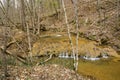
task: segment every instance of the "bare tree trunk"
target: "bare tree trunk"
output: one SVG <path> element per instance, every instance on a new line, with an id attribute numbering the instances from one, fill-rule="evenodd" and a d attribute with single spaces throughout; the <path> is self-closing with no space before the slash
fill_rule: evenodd
<path id="1" fill-rule="evenodd" d="M 15 5 L 15 0 L 12 0 L 13 4 L 12 9 L 12 21 L 16 23 L 16 18 L 17 18 Z"/>
<path id="2" fill-rule="evenodd" d="M 116 24 L 118 30 L 119 28 L 119 12 L 120 4 L 120 0 L 117 0 L 117 19 Z"/>
<path id="3" fill-rule="evenodd" d="M 32 64 L 32 54 L 31 50 L 32 50 L 31 44 L 30 33 L 28 23 L 27 26 L 27 31 L 28 43 L 29 48 L 30 60 Z"/>
<path id="4" fill-rule="evenodd" d="M 4 74 L 4 79 L 6 80 L 7 75 L 8 77 L 7 66 L 7 61 L 5 51 L 6 53 L 7 46 L 6 48 L 7 40 L 7 36 L 6 38 L 7 34 L 6 36 L 6 31 L 5 27 L 2 27 L 3 39 L 3 47 L 2 54 L 3 58 L 2 61 L 3 59 L 2 63 L 3 61 Z"/>
<path id="5" fill-rule="evenodd" d="M 61 20 L 60 14 L 61 16 L 61 11 L 62 5 L 61 7 L 62 1 L 60 0 L 56 1 L 58 2 L 58 12 L 59 10 L 58 15 L 58 19 Z"/>
<path id="6" fill-rule="evenodd" d="M 100 4 L 100 0 L 97 0 L 97 8 L 99 21 L 101 20 L 101 13 Z"/>
<path id="7" fill-rule="evenodd" d="M 7 40 L 7 35 L 8 35 L 6 31 L 8 26 L 10 25 L 9 22 L 9 11 L 10 3 L 9 5 L 10 0 L 7 0 L 7 9 L 5 10 L 4 6 L 0 0 L 0 2 L 4 10 L 3 11 L 3 12 L 5 16 L 6 23 L 5 23 L 6 27 L 4 26 L 3 28 L 2 26 L 3 39 L 3 48 L 2 52 L 3 56 L 3 61 L 4 73 L 5 79 L 4 77 L 5 80 L 7 79 L 5 78 L 9 76 L 7 70 L 7 60 L 5 52 L 6 54 L 7 44 L 8 41 Z"/>
<path id="8" fill-rule="evenodd" d="M 70 31 L 70 29 L 67 16 L 66 10 L 64 2 L 64 0 L 62 0 L 62 5 L 64 12 L 65 20 L 68 32 L 69 41 L 72 49 L 72 53 L 74 57 L 74 63 L 75 61 L 75 53 L 73 45 L 71 36 Z M 74 67 L 75 69 L 75 64 Z"/>
<path id="9" fill-rule="evenodd" d="M 49 1 L 50 10 L 50 14 L 53 14 L 54 12 L 54 7 L 51 0 L 46 0 Z"/>
<path id="10" fill-rule="evenodd" d="M 38 13 L 37 26 L 37 34 L 40 34 L 40 21 L 41 9 L 41 1 L 39 1 L 38 4 Z"/>
<path id="11" fill-rule="evenodd" d="M 55 3 L 56 3 L 56 0 L 52 0 L 53 5 L 55 13 L 59 13 L 57 11 L 57 7 Z"/>
<path id="12" fill-rule="evenodd" d="M 30 4 L 31 14 L 31 20 L 33 31 L 34 34 L 36 32 L 35 23 L 35 14 L 36 16 L 35 12 L 36 14 L 35 5 L 36 1 L 34 0 L 30 0 Z"/>
<path id="13" fill-rule="evenodd" d="M 61 7 L 61 0 L 58 0 L 56 1 L 58 6 L 57 7 L 59 10 Z"/>
<path id="14" fill-rule="evenodd" d="M 106 15 L 106 10 L 104 8 L 103 13 L 104 17 L 103 22 L 103 26 L 106 30 L 107 29 L 105 25 L 105 21 Z"/>
<path id="15" fill-rule="evenodd" d="M 25 30 L 26 24 L 25 16 L 26 18 L 25 13 L 25 4 L 24 0 L 21 0 L 21 13 L 22 25 L 22 30 L 26 31 Z"/>
<path id="16" fill-rule="evenodd" d="M 77 72 L 78 68 L 78 45 L 79 33 L 79 29 L 78 16 L 78 10 L 77 3 L 78 1 L 77 0 L 73 0 L 74 10 L 75 15 L 76 27 L 76 34 L 77 32 L 76 41 L 76 56 L 75 69 Z"/>
<path id="17" fill-rule="evenodd" d="M 7 4 L 6 13 L 6 17 L 10 19 L 9 13 L 10 1 L 11 0 L 7 0 Z M 8 19 L 7 18 L 7 27 L 10 23 Z"/>

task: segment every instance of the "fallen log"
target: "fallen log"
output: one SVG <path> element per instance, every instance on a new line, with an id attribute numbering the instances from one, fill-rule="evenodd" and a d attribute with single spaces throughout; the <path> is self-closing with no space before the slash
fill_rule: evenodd
<path id="1" fill-rule="evenodd" d="M 40 65 L 45 63 L 52 59 L 53 54 L 50 54 L 49 58 L 45 60 L 42 62 L 36 64 L 36 65 Z"/>
<path id="2" fill-rule="evenodd" d="M 7 55 L 9 55 L 15 58 L 19 61 L 25 64 L 26 64 L 26 58 L 23 57 L 18 55 L 14 55 L 8 50 L 6 50 L 5 53 Z M 3 51 L 5 49 L 2 47 L 0 47 L 1 51 Z"/>
<path id="3" fill-rule="evenodd" d="M 9 48 L 10 46 L 16 42 L 17 41 L 11 41 L 11 42 L 7 44 L 6 48 Z"/>

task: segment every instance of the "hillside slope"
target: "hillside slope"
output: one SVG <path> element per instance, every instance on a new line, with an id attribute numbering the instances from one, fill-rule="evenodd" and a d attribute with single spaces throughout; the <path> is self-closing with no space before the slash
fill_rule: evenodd
<path id="1" fill-rule="evenodd" d="M 105 45 L 109 45 L 113 47 L 113 48 L 119 52 L 120 50 L 120 44 L 119 46 L 120 40 L 120 33 L 119 20 L 119 14 L 117 5 L 117 1 L 115 0 L 100 0 L 99 4 L 98 6 L 97 0 L 78 0 L 78 9 L 79 27 L 79 31 L 82 35 L 83 36 L 89 39 L 94 40 L 100 42 L 100 44 Z M 53 15 L 54 16 L 46 16 L 48 17 L 41 22 L 41 23 L 45 24 L 47 28 L 54 29 L 51 31 L 58 32 L 66 32 L 67 30 L 67 28 L 65 24 L 64 15 L 62 8 L 62 6 L 61 5 L 61 10 L 59 14 L 59 18 Z M 67 0 L 65 0 L 66 9 L 67 13 L 68 20 L 70 25 L 71 31 L 72 32 L 76 33 L 75 29 L 75 25 L 74 10 L 73 3 L 71 1 Z"/>

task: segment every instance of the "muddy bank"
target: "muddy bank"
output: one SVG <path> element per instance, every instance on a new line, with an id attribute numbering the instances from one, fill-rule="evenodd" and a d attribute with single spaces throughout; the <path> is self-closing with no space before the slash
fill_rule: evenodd
<path id="1" fill-rule="evenodd" d="M 61 53 L 68 53 L 68 55 L 71 55 L 72 53 L 71 47 L 69 42 L 69 38 L 68 38 L 67 34 L 63 33 L 56 33 L 52 34 L 52 33 L 50 34 L 49 32 L 49 35 L 44 35 L 40 37 L 38 41 L 37 41 L 33 44 L 32 51 L 33 55 L 44 55 L 55 54 L 57 56 Z M 112 56 L 119 57 L 118 53 L 111 47 L 109 46 L 99 45 L 99 43 L 95 41 L 90 40 L 83 38 L 79 37 L 79 43 L 78 41 L 79 45 L 79 55 L 87 55 L 92 57 L 96 57 L 102 54 L 109 54 L 107 55 Z M 74 48 L 75 48 L 76 42 L 75 43 L 76 39 L 75 41 L 76 36 L 74 35 L 72 35 L 72 40 Z"/>

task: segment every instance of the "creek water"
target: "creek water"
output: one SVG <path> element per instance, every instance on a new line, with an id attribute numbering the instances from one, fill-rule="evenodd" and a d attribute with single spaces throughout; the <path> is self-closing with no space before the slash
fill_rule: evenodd
<path id="1" fill-rule="evenodd" d="M 95 61 L 91 61 L 83 59 L 79 59 L 78 71 L 77 71 L 78 73 L 83 75 L 95 77 L 97 80 L 120 80 L 120 75 L 119 77 L 120 71 L 120 59 L 118 58 L 112 57 L 108 57 L 110 58 L 104 59 L 106 58 Z M 56 64 L 61 65 L 67 68 L 72 69 L 73 69 L 73 59 L 69 58 L 61 58 L 55 57 L 53 58 L 49 61 L 45 63 L 46 65 L 49 64 Z M 41 60 L 43 60 L 47 59 L 45 58 L 43 59 Z"/>
<path id="2" fill-rule="evenodd" d="M 99 80 L 120 80 L 120 75 L 119 77 L 120 71 L 120 60 L 119 56 L 116 51 L 109 46 L 99 46 L 99 43 L 95 42 L 96 41 L 91 41 L 84 38 L 79 38 L 79 55 L 86 56 L 90 56 L 90 58 L 87 57 L 79 58 L 78 72 L 79 74 L 88 75 L 92 76 L 98 79 Z M 49 61 L 46 63 L 44 64 L 57 64 L 62 65 L 68 68 L 73 69 L 73 59 L 69 57 L 71 53 L 71 48 L 69 44 L 69 40 L 67 36 L 65 35 L 57 34 L 56 36 L 55 34 L 51 36 L 51 34 L 49 35 L 40 37 L 40 40 L 36 42 L 33 46 L 33 50 L 32 48 L 34 54 L 36 53 L 40 55 L 45 55 L 42 53 L 52 54 L 54 54 L 60 57 L 54 57 Z M 76 41 L 76 38 L 73 34 L 72 39 L 72 41 L 75 48 Z M 98 58 L 96 57 L 101 55 L 102 53 L 104 58 Z M 40 61 L 44 61 L 46 58 L 47 57 L 42 57 Z M 68 53 L 64 55 L 67 55 L 63 57 L 63 54 L 59 54 L 64 52 Z M 110 56 L 108 57 L 103 55 L 106 54 Z M 92 61 L 90 60 L 91 58 L 92 60 Z M 112 57 L 113 56 L 115 57 Z"/>

